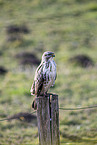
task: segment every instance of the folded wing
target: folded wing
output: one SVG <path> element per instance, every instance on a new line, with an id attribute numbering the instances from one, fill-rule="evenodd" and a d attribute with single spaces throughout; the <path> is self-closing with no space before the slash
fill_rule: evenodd
<path id="1" fill-rule="evenodd" d="M 31 95 L 35 95 L 39 96 L 39 95 L 41 92 L 43 85 L 44 80 L 43 77 L 43 64 L 40 64 L 37 69 L 35 73 L 35 76 L 34 81 L 31 88 L 30 93 L 31 91 Z"/>

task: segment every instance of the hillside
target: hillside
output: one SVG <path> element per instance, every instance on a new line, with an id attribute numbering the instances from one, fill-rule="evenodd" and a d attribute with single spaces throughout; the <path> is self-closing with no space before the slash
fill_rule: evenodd
<path id="1" fill-rule="evenodd" d="M 25 0 L 21 1 L 17 0 L 0 0 L 0 68 L 0 119 L 3 119 L 18 113 L 21 112 L 32 112 L 31 105 L 33 98 L 30 94 L 30 88 L 33 81 L 34 77 L 35 70 L 40 62 L 43 52 L 48 50 L 55 52 L 56 57 L 54 59 L 57 65 L 57 79 L 54 87 L 50 89 L 49 93 L 50 92 L 58 94 L 59 98 L 59 106 L 69 108 L 83 107 L 97 105 L 97 37 L 97 0 L 46 0 Z M 61 145 L 69 144 L 70 145 L 92 145 L 97 144 L 97 120 L 96 107 L 95 109 L 91 109 L 76 111 L 64 111 L 60 110 L 60 133 Z M 20 118 L 20 120 L 16 120 L 4 121 L 0 122 L 0 144 L 11 144 L 21 144 L 19 145 L 29 144 L 38 145 L 38 131 L 36 123 L 36 119 L 29 122 L 25 121 L 24 118 Z"/>

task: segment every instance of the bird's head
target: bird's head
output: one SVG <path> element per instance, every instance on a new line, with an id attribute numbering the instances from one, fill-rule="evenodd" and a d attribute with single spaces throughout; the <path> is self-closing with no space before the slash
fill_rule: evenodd
<path id="1" fill-rule="evenodd" d="M 47 61 L 51 58 L 55 57 L 55 56 L 54 52 L 47 51 L 43 53 L 42 58 L 42 62 L 45 61 Z"/>

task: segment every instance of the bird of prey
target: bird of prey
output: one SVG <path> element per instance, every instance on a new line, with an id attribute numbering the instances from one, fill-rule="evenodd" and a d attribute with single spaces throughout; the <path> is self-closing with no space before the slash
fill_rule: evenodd
<path id="1" fill-rule="evenodd" d="M 44 52 L 42 56 L 42 60 L 40 64 L 36 70 L 33 84 L 32 85 L 30 92 L 31 92 L 31 95 L 35 95 L 36 97 L 41 96 L 42 96 L 46 95 L 48 90 L 49 90 L 49 88 L 55 84 L 56 76 L 56 64 L 54 60 L 53 61 L 53 57 L 55 57 L 54 52 L 46 51 L 48 52 Z"/>

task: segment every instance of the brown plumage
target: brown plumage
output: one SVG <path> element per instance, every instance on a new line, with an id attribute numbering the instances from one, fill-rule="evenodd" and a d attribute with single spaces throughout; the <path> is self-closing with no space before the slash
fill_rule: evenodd
<path id="1" fill-rule="evenodd" d="M 53 86 L 55 82 L 56 78 L 56 65 L 53 59 L 53 57 L 55 57 L 54 53 L 49 51 L 45 52 L 44 52 L 42 56 L 42 60 L 41 63 L 36 70 L 35 75 L 34 81 L 31 88 L 31 95 L 36 95 L 38 97 L 40 95 L 45 95 L 51 86 Z"/>

